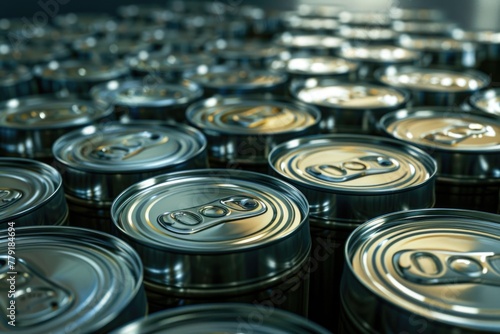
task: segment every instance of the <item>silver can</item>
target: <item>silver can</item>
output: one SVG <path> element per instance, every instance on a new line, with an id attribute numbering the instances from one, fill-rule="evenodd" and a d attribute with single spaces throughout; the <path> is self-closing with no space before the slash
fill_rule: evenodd
<path id="1" fill-rule="evenodd" d="M 345 41 L 343 38 L 328 35 L 316 34 L 302 34 L 286 32 L 275 37 L 273 43 L 278 45 L 288 50 L 293 55 L 297 54 L 300 55 L 318 55 L 329 56 L 335 55 Z"/>
<path id="2" fill-rule="evenodd" d="M 351 26 L 372 27 L 390 27 L 391 21 L 387 13 L 382 12 L 370 11 L 354 11 L 344 10 L 339 13 L 338 19 L 340 23 Z"/>
<path id="3" fill-rule="evenodd" d="M 35 67 L 34 72 L 38 78 L 41 92 L 46 93 L 70 92 L 78 95 L 84 98 L 88 98 L 90 90 L 94 85 L 112 80 L 120 79 L 129 75 L 129 68 L 120 62 L 104 63 L 97 63 L 89 61 L 70 60 L 62 62 L 51 62 L 47 65 Z"/>
<path id="4" fill-rule="evenodd" d="M 451 70 L 439 68 L 430 68 L 407 66 L 400 67 L 391 67 L 375 72 L 375 78 L 383 84 L 394 87 L 406 89 L 410 91 L 412 96 L 412 106 L 458 106 L 470 95 L 488 86 L 490 82 L 489 76 L 482 72 L 471 70 Z"/>
<path id="5" fill-rule="evenodd" d="M 312 240 L 311 263 L 315 264 L 311 277 L 309 312 L 309 318 L 332 331 L 336 330 L 340 308 L 339 297 L 340 276 L 344 263 L 342 248 L 351 232 L 368 219 L 394 211 L 432 207 L 434 203 L 434 183 L 436 171 L 436 163 L 428 154 L 414 147 L 392 140 L 372 136 L 352 135 L 323 135 L 305 137 L 284 143 L 276 147 L 269 155 L 269 163 L 275 175 L 295 186 L 305 195 L 309 202 Z"/>
<path id="6" fill-rule="evenodd" d="M 61 61 L 67 59 L 71 56 L 69 49 L 61 45 L 25 45 L 27 44 L 13 45 L 6 42 L 4 43 L 0 43 L 0 65 L 24 65 L 30 67 L 41 64 L 45 64 L 54 60 Z"/>
<path id="7" fill-rule="evenodd" d="M 0 322 L 0 330 L 4 333 L 22 333 L 27 334 L 35 332 L 48 333 L 79 333 L 83 330 L 87 333 L 104 333 L 119 327 L 128 322 L 145 316 L 147 312 L 147 304 L 143 284 L 142 264 L 136 252 L 124 242 L 110 235 L 77 228 L 55 226 L 51 227 L 18 227 L 17 223 L 11 230 L 3 230 L 0 239 L 1 248 L 6 250 L 9 243 L 8 231 L 13 231 L 15 235 L 15 256 L 0 254 L 0 271 L 5 293 L 0 294 L 0 302 L 9 320 Z M 11 296 L 7 292 L 7 287 L 10 281 L 10 289 L 16 290 Z M 9 325 L 6 321 L 13 321 L 16 327 Z M 14 304 L 13 310 L 7 310 Z"/>
<path id="8" fill-rule="evenodd" d="M 93 37 L 89 37 L 74 41 L 73 45 L 73 49 L 79 59 L 97 62 L 112 62 L 130 55 L 135 55 L 142 51 L 148 51 L 152 49 L 152 45 L 144 42 L 139 42 L 136 40 L 131 38 L 127 39 L 126 38 L 104 37 L 99 38 Z"/>
<path id="9" fill-rule="evenodd" d="M 467 104 L 469 107 L 471 109 L 486 116 L 491 116 L 500 119 L 500 88 L 492 88 L 484 91 L 480 91 L 470 96 L 467 100 Z"/>
<path id="10" fill-rule="evenodd" d="M 37 159 L 47 162 L 52 162 L 52 144 L 62 135 L 73 130 L 111 118 L 113 110 L 109 106 L 79 99 L 74 96 L 61 97 L 50 95 L 35 95 L 16 99 L 7 100 L 0 104 L 0 152 L 5 156 L 10 156 Z"/>
<path id="11" fill-rule="evenodd" d="M 428 209 L 393 213 L 370 220 L 354 231 L 347 242 L 345 253 L 347 261 L 342 277 L 341 299 L 343 311 L 343 325 L 339 333 L 495 333 L 500 331 L 498 302 L 499 286 L 495 284 L 498 274 L 497 265 L 499 237 L 498 230 L 500 219 L 498 215 L 465 210 Z"/>
<path id="12" fill-rule="evenodd" d="M 197 84 L 190 82 L 183 82 L 176 84 L 168 84 L 153 79 L 152 81 L 146 80 L 122 80 L 118 81 L 114 80 L 94 86 L 90 92 L 91 97 L 96 101 L 112 105 L 115 111 L 115 115 L 120 118 L 124 118 L 130 120 L 152 120 L 169 121 L 185 123 L 185 113 L 187 106 L 191 104 L 202 97 L 203 91 Z"/>
<path id="13" fill-rule="evenodd" d="M 63 225 L 67 224 L 68 218 L 68 207 L 64 195 L 61 175 L 52 167 L 48 165 L 34 160 L 15 158 L 0 158 L 0 229 L 6 229 L 9 222 L 14 222 L 16 227 L 42 225 Z"/>
<path id="14" fill-rule="evenodd" d="M 398 110 L 409 104 L 410 96 L 406 91 L 375 84 L 370 84 L 359 82 L 350 83 L 327 78 L 309 78 L 307 79 L 293 79 L 290 85 L 290 93 L 295 99 L 314 106 L 320 109 L 322 113 L 320 127 L 323 132 L 356 133 L 377 134 L 378 121 L 381 116 L 391 111 Z"/>
<path id="15" fill-rule="evenodd" d="M 312 33 L 333 34 L 337 32 L 340 25 L 338 20 L 330 18 L 314 17 L 303 17 L 296 15 L 288 15 L 283 18 L 283 24 L 286 30 L 289 31 L 301 33 Z"/>
<path id="16" fill-rule="evenodd" d="M 456 28 L 456 24 L 451 22 L 443 21 L 410 21 L 406 20 L 402 21 L 398 20 L 392 21 L 392 29 L 400 34 L 406 34 L 417 37 L 417 36 L 424 37 L 447 37 L 451 36 L 452 31 Z"/>
<path id="17" fill-rule="evenodd" d="M 315 107 L 288 100 L 283 100 L 256 98 L 242 98 L 234 97 L 220 98 L 214 97 L 193 104 L 187 109 L 186 116 L 189 122 L 203 131 L 208 140 L 210 163 L 210 167 L 239 167 L 264 173 L 268 171 L 267 157 L 270 151 L 279 143 L 304 135 L 316 133 L 320 119 L 320 112 Z"/>
<path id="18" fill-rule="evenodd" d="M 57 27 L 65 31 L 83 31 L 93 33 L 103 33 L 108 25 L 116 25 L 116 21 L 108 14 L 100 13 L 88 13 L 83 12 L 75 13 L 69 12 L 71 13 L 59 14 L 53 18 L 53 24 Z"/>
<path id="19" fill-rule="evenodd" d="M 228 303 L 226 304 L 212 304 L 188 306 L 160 312 L 129 324 L 118 329 L 109 334 L 149 334 L 165 332 L 173 334 L 198 333 L 217 333 L 222 331 L 226 333 L 248 333 L 261 334 L 278 333 L 301 334 L 329 334 L 330 332 L 302 317 L 273 307 L 238 303 Z"/>
<path id="20" fill-rule="evenodd" d="M 438 21 L 442 21 L 445 17 L 444 12 L 434 8 L 400 8 L 394 7 L 389 9 L 389 15 L 392 20 L 411 21 L 423 21 L 427 22 Z"/>
<path id="21" fill-rule="evenodd" d="M 160 49 L 167 53 L 173 53 L 192 54 L 194 53 L 199 54 L 203 51 L 205 43 L 214 36 L 211 36 L 205 31 L 197 33 L 190 31 L 179 31 L 168 29 L 157 29 L 151 30 L 144 31 L 141 37 L 141 41 L 151 44 L 157 49 Z"/>
<path id="22" fill-rule="evenodd" d="M 65 193 L 70 207 L 70 224 L 111 232 L 111 226 L 109 217 L 112 201 L 126 188 L 146 178 L 172 171 L 207 167 L 206 140 L 202 133 L 193 128 L 183 125 L 158 124 L 158 122 L 137 121 L 129 124 L 117 123 L 110 123 L 100 126 L 92 126 L 71 132 L 59 138 L 53 146 L 56 167 L 63 176 Z"/>
<path id="23" fill-rule="evenodd" d="M 190 72 L 186 73 L 185 78 L 199 85 L 203 88 L 204 96 L 208 98 L 217 95 L 227 96 L 234 95 L 242 96 L 249 95 L 258 95 L 267 94 L 284 95 L 286 84 L 288 78 L 285 73 L 279 73 L 242 67 L 233 67 L 221 65 L 210 67 L 200 67 L 194 72 Z"/>
<path id="24" fill-rule="evenodd" d="M 352 45 L 366 46 L 373 45 L 390 45 L 394 44 L 399 36 L 400 35 L 390 28 L 385 27 L 381 27 L 375 26 L 376 27 L 355 26 L 341 25 L 339 28 L 338 35 L 342 37 Z"/>
<path id="25" fill-rule="evenodd" d="M 330 56 L 296 56 L 286 60 L 276 60 L 271 63 L 269 67 L 271 71 L 285 72 L 291 80 L 298 78 L 304 79 L 310 77 L 326 77 L 339 80 L 348 81 L 356 81 L 359 66 L 358 64 L 338 57 Z"/>
<path id="26" fill-rule="evenodd" d="M 27 66 L 19 65 L 17 66 L 0 66 L 0 101 L 7 100 L 23 96 L 35 94 L 37 91 L 36 83 L 35 83 L 33 75 Z"/>
<path id="27" fill-rule="evenodd" d="M 454 109 L 443 107 L 430 107 L 428 108 L 417 108 L 409 110 L 402 110 L 385 115 L 380 121 L 380 127 L 391 137 L 422 148 L 428 152 L 436 159 L 438 166 L 438 174 L 436 191 L 437 207 L 445 207 L 469 209 L 496 212 L 500 211 L 500 175 L 499 171 L 500 161 L 500 121 L 487 117 L 480 116 Z"/>
<path id="28" fill-rule="evenodd" d="M 385 68 L 390 66 L 413 65 L 417 65 L 423 55 L 419 52 L 391 45 L 376 45 L 352 46 L 348 44 L 343 46 L 338 53 L 339 56 L 353 62 L 358 62 L 359 64 L 358 76 L 359 80 L 373 80 L 375 71 L 380 68 Z"/>
<path id="29" fill-rule="evenodd" d="M 307 201 L 297 189 L 275 178 L 263 174 L 227 169 L 207 169 L 166 174 L 146 180 L 129 187 L 115 199 L 111 208 L 112 218 L 119 236 L 124 239 L 138 251 L 144 264 L 145 282 L 151 311 L 195 303 L 220 302 L 274 303 L 275 307 L 293 312 L 303 316 L 307 316 L 308 280 L 307 262 L 311 245 L 309 230 Z M 271 301 L 278 291 L 282 297 L 280 301 Z"/>

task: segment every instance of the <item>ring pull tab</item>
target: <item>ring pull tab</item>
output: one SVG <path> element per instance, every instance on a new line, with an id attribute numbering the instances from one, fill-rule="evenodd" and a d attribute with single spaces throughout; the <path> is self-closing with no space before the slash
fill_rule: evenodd
<path id="1" fill-rule="evenodd" d="M 10 305 L 11 300 L 15 300 L 16 314 L 16 326 L 23 327 L 29 327 L 60 316 L 70 308 L 75 298 L 73 293 L 46 277 L 40 272 L 33 267 L 26 261 L 20 258 L 16 258 L 15 273 L 8 265 L 8 256 L 0 256 L 0 286 L 5 293 L 0 294 L 0 302 L 2 309 L 6 310 Z M 8 294 L 11 284 L 15 285 L 15 291 L 12 295 Z"/>
<path id="2" fill-rule="evenodd" d="M 271 106 L 261 106 L 252 108 L 240 113 L 232 115 L 229 120 L 234 124 L 236 124 L 246 128 L 255 128 L 261 126 L 266 123 L 268 118 L 272 117 L 280 113 L 281 110 L 279 108 Z"/>
<path id="3" fill-rule="evenodd" d="M 388 173 L 398 170 L 400 166 L 399 162 L 394 158 L 387 156 L 374 156 L 365 156 L 341 162 L 335 165 L 331 164 L 314 165 L 306 168 L 305 171 L 310 175 L 321 180 L 331 182 L 344 182 L 370 175 L 374 175 Z"/>
<path id="4" fill-rule="evenodd" d="M 259 216 L 267 211 L 265 203 L 256 198 L 244 195 L 233 196 L 220 199 L 198 206 L 164 213 L 157 217 L 157 222 L 164 228 L 172 232 L 179 234 L 193 234 L 224 223 L 237 220 Z"/>
<path id="5" fill-rule="evenodd" d="M 454 125 L 441 129 L 431 132 L 422 134 L 421 138 L 430 141 L 446 145 L 454 145 L 459 143 L 469 138 L 476 137 L 480 137 L 484 135 L 489 136 L 494 136 L 495 132 L 490 127 L 477 123 L 462 123 L 460 124 Z"/>
<path id="6" fill-rule="evenodd" d="M 122 136 L 115 139 L 111 144 L 98 146 L 91 152 L 91 156 L 103 160 L 125 160 L 155 146 L 163 144 L 168 141 L 168 137 L 164 135 L 147 131 L 145 131 L 140 133 Z"/>
<path id="7" fill-rule="evenodd" d="M 395 254 L 393 258 L 394 266 L 398 269 L 398 273 L 404 278 L 414 283 L 426 285 L 453 284 L 460 283 L 473 283 L 500 286 L 500 255 L 490 252 L 456 252 L 437 250 L 405 250 Z"/>
<path id="8" fill-rule="evenodd" d="M 4 209 L 9 206 L 19 201 L 23 196 L 23 192 L 20 190 L 16 189 L 4 188 L 0 188 L 0 209 Z"/>

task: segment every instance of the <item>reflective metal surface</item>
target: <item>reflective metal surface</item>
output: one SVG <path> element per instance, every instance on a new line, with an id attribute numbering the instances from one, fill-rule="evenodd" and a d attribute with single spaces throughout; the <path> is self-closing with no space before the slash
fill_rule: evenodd
<path id="1" fill-rule="evenodd" d="M 128 39 L 122 38 L 118 39 L 112 38 L 102 38 L 89 37 L 74 41 L 73 48 L 80 59 L 98 61 L 113 61 L 124 57 L 128 55 L 133 55 L 138 53 L 141 51 L 147 51 L 152 49 L 152 45 L 144 42 L 138 42 L 134 39 Z"/>
<path id="2" fill-rule="evenodd" d="M 67 223 L 68 215 L 68 208 L 64 196 L 61 176 L 56 169 L 46 164 L 31 160 L 15 158 L 0 158 L 0 228 L 7 228 L 7 222 L 15 222 L 16 227 L 40 225 L 62 225 Z"/>
<path id="3" fill-rule="evenodd" d="M 354 231 L 347 242 L 345 253 L 348 262 L 343 274 L 341 292 L 341 299 L 347 323 L 359 332 L 384 333 L 406 331 L 418 328 L 420 333 L 477 333 L 496 332 L 500 330 L 498 303 L 498 274 L 497 258 L 499 237 L 497 232 L 500 221 L 499 216 L 475 211 L 434 209 L 392 213 L 379 217 L 364 224 Z"/>
<path id="4" fill-rule="evenodd" d="M 435 37 L 442 36 L 449 36 L 454 28 L 456 28 L 456 24 L 451 22 L 443 21 L 434 21 L 430 22 L 426 21 L 407 21 L 409 20 L 401 21 L 397 20 L 392 22 L 392 28 L 397 32 L 401 34 L 406 34 L 418 36 L 431 36 Z"/>
<path id="5" fill-rule="evenodd" d="M 61 45 L 25 45 L 23 44 L 19 45 L 6 42 L 4 43 L 0 43 L 0 64 L 33 66 L 40 64 L 45 64 L 54 60 L 63 60 L 68 58 L 71 56 L 69 49 Z"/>
<path id="6" fill-rule="evenodd" d="M 341 58 L 330 56 L 297 56 L 291 58 L 288 60 L 275 60 L 270 64 L 269 69 L 275 71 L 286 72 L 290 78 L 302 78 L 314 76 L 318 76 L 331 77 L 337 79 L 342 79 L 348 81 L 354 81 L 356 78 L 359 66 L 358 64 Z"/>
<path id="7" fill-rule="evenodd" d="M 398 8 L 394 7 L 390 9 L 389 14 L 390 18 L 394 20 L 411 21 L 438 21 L 444 19 L 444 14 L 442 11 L 432 8 Z"/>
<path id="8" fill-rule="evenodd" d="M 0 67 L 0 100 L 6 100 L 22 96 L 30 95 L 36 93 L 37 89 L 35 81 L 33 76 L 31 72 L 28 67 L 22 65 L 14 66 L 13 67 L 9 66 Z"/>
<path id="9" fill-rule="evenodd" d="M 373 26 L 380 27 L 389 27 L 391 21 L 389 17 L 386 13 L 366 11 L 343 11 L 339 13 L 339 22 L 345 24 L 352 26 L 360 26 L 369 27 Z"/>
<path id="10" fill-rule="evenodd" d="M 41 332 L 46 333 L 57 332 L 63 329 L 67 331 L 76 331 L 83 328 L 89 333 L 107 332 L 132 320 L 145 316 L 147 308 L 142 281 L 142 266 L 139 258 L 132 248 L 122 241 L 112 236 L 83 229 L 64 227 L 28 227 L 20 228 L 16 227 L 16 290 L 14 299 L 9 299 L 7 293 L 0 295 L 0 306 L 7 308 L 11 300 L 15 300 L 16 314 L 15 328 L 4 322 L 0 323 L 1 332 L 26 333 Z M 11 275 L 6 254 L 0 257 L 0 275 L 6 279 Z M 8 241 L 5 229 L 0 240 L 1 247 L 6 249 Z"/>
<path id="11" fill-rule="evenodd" d="M 283 24 L 287 30 L 308 33 L 333 33 L 337 31 L 340 25 L 338 20 L 329 18 L 322 18 L 312 17 L 310 18 L 293 15 L 284 18 Z"/>
<path id="12" fill-rule="evenodd" d="M 402 210 L 433 207 L 434 201 L 434 180 L 437 168 L 434 160 L 426 153 L 412 146 L 397 141 L 373 136 L 351 135 L 329 135 L 311 136 L 289 141 L 277 146 L 269 155 L 269 164 L 276 175 L 299 188 L 306 196 L 310 204 L 310 216 L 328 226 L 332 221 L 336 224 L 357 224 L 381 214 Z"/>
<path id="13" fill-rule="evenodd" d="M 499 92 L 500 94 L 500 89 L 496 88 L 490 89 L 478 92 L 472 95 L 467 101 L 470 107 L 479 112 L 488 115 L 500 118 L 500 99 Z"/>
<path id="14" fill-rule="evenodd" d="M 305 53 L 313 55 L 334 55 L 345 41 L 344 39 L 335 36 L 315 34 L 301 34 L 286 32 L 274 38 L 274 43 L 288 50 L 293 53 L 298 53 L 302 54 Z"/>
<path id="15" fill-rule="evenodd" d="M 369 27 L 365 26 L 359 26 L 341 25 L 338 31 L 338 35 L 347 40 L 351 44 L 356 45 L 360 45 L 364 46 L 378 44 L 394 44 L 394 43 L 399 35 L 398 33 L 391 29 L 386 27 L 372 26 Z"/>

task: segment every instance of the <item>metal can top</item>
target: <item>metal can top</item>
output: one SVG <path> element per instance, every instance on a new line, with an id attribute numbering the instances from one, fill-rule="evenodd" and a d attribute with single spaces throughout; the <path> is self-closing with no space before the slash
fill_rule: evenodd
<path id="1" fill-rule="evenodd" d="M 412 9 L 404 8 L 396 8 L 394 7 L 389 10 L 389 14 L 390 18 L 394 20 L 411 21 L 436 21 L 443 20 L 444 16 L 442 11 L 436 9 L 426 8 L 410 8 Z"/>
<path id="2" fill-rule="evenodd" d="M 407 49 L 390 45 L 377 45 L 355 46 L 348 45 L 341 48 L 339 52 L 339 56 L 353 61 L 357 61 L 379 63 L 389 63 L 393 64 L 407 62 L 414 62 L 420 59 L 420 53 Z"/>
<path id="3" fill-rule="evenodd" d="M 471 96 L 468 100 L 469 103 L 473 108 L 478 110 L 489 115 L 494 115 L 492 116 L 500 117 L 500 88 L 493 88 L 495 89 L 490 89 L 482 91 L 477 92 Z"/>
<path id="4" fill-rule="evenodd" d="M 177 253 L 218 254 L 234 253 L 236 257 L 244 251 L 272 245 L 275 256 L 280 257 L 278 249 L 287 249 L 293 243 L 301 257 L 308 252 L 309 240 L 296 240 L 304 236 L 295 234 L 307 223 L 308 207 L 306 199 L 297 189 L 275 178 L 262 174 L 237 170 L 204 169 L 191 171 L 165 174 L 136 184 L 128 188 L 117 197 L 113 203 L 111 210 L 113 222 L 121 232 L 138 242 Z M 275 258 L 278 262 L 282 266 L 282 259 Z M 267 268 L 273 272 L 277 269 Z"/>
<path id="5" fill-rule="evenodd" d="M 209 66 L 215 64 L 215 58 L 209 55 L 201 53 L 187 53 L 183 54 L 158 51 L 159 52 L 140 52 L 137 56 L 129 58 L 127 62 L 131 69 L 145 73 L 149 73 L 153 75 L 157 74 L 158 72 L 163 73 L 171 71 L 183 71 L 192 70 L 200 66 Z"/>
<path id="6" fill-rule="evenodd" d="M 49 200 L 57 193 L 62 186 L 62 179 L 59 173 L 52 167 L 48 165 L 34 160 L 17 158 L 0 158 L 0 223 L 11 221 L 15 221 L 16 217 L 23 216 L 45 204 Z"/>
<path id="7" fill-rule="evenodd" d="M 363 109 L 361 110 L 371 109 L 393 107 L 404 104 L 409 98 L 409 94 L 400 90 L 384 86 L 374 84 L 356 83 L 349 83 L 328 79 L 309 78 L 305 80 L 293 80 L 291 86 L 291 93 L 298 99 L 306 103 L 328 107 L 355 109 Z"/>
<path id="8" fill-rule="evenodd" d="M 179 49 L 189 50 L 195 52 L 202 49 L 204 45 L 209 39 L 211 36 L 206 31 L 198 33 L 187 30 L 188 31 L 180 31 L 165 29 L 155 29 L 153 30 L 147 30 L 142 33 L 141 40 L 151 44 L 159 45 L 171 52 L 175 52 Z"/>
<path id="9" fill-rule="evenodd" d="M 369 11 L 343 11 L 339 13 L 339 22 L 343 24 L 351 25 L 380 26 L 389 26 L 391 22 L 390 18 L 386 13 Z"/>
<path id="10" fill-rule="evenodd" d="M 50 95 L 43 95 L 39 96 L 32 96 L 8 100 L 0 104 L 0 127 L 5 127 L 23 130 L 48 129 L 64 128 L 74 126 L 81 126 L 90 124 L 112 114 L 113 109 L 106 105 L 87 100 L 82 100 L 70 95 L 64 98 Z"/>
<path id="11" fill-rule="evenodd" d="M 343 25 L 339 27 L 338 35 L 348 40 L 373 41 L 391 41 L 396 39 L 400 35 L 393 30 L 388 28 L 378 27 L 371 27 L 369 28 L 365 27 L 347 26 Z"/>
<path id="12" fill-rule="evenodd" d="M 468 31 L 461 29 L 457 28 L 453 30 L 451 36 L 456 39 L 460 40 L 471 41 L 483 44 L 500 44 L 500 32 L 498 31 L 488 30 Z"/>
<path id="13" fill-rule="evenodd" d="M 309 31 L 313 32 L 316 31 L 336 31 L 339 27 L 339 23 L 336 19 L 326 18 L 308 18 L 297 16 L 292 16 L 285 18 L 284 23 L 285 27 L 290 30 Z"/>
<path id="14" fill-rule="evenodd" d="M 15 251 L 16 291 L 15 302 L 16 310 L 15 333 L 53 333 L 64 329 L 69 332 L 82 328 L 90 332 L 106 332 L 110 330 L 114 320 L 128 308 L 135 307 L 130 305 L 135 297 L 142 291 L 142 264 L 136 252 L 124 242 L 110 235 L 81 228 L 56 226 L 58 227 L 29 227 L 15 228 L 16 247 Z M 0 272 L 5 278 L 12 270 L 9 266 L 8 255 L 0 255 Z M 7 293 L 0 295 L 0 302 L 4 308 L 10 305 Z M 7 249 L 8 239 L 6 232 L 0 238 L 0 244 L 3 249 Z M 5 333 L 13 329 L 3 320 L 0 324 L 0 330 Z M 130 315 L 138 312 L 126 312 Z"/>
<path id="15" fill-rule="evenodd" d="M 443 107 L 424 107 L 410 110 L 402 110 L 387 114 L 380 119 L 380 123 L 385 132 L 393 137 L 410 143 L 416 145 L 425 147 L 434 151 L 451 151 L 455 152 L 466 151 L 479 154 L 481 152 L 500 152 L 500 122 L 492 118 L 480 116 Z"/>
<path id="16" fill-rule="evenodd" d="M 33 79 L 33 76 L 30 70 L 26 66 L 20 65 L 12 67 L 4 67 L 0 66 L 0 86 L 6 87 L 15 85 L 21 82 L 29 81 Z"/>
<path id="17" fill-rule="evenodd" d="M 122 81 L 113 80 L 95 86 L 91 89 L 90 94 L 94 100 L 114 105 L 153 107 L 158 107 L 173 106 L 187 104 L 202 96 L 203 91 L 197 84 L 184 82 L 177 84 L 154 83 L 148 84 L 141 80 L 120 80 Z"/>
<path id="18" fill-rule="evenodd" d="M 225 59 L 232 59 L 236 60 L 244 58 L 259 59 L 267 59 L 278 58 L 285 50 L 285 49 L 270 43 L 237 40 L 217 39 L 217 40 L 206 42 L 205 48 L 210 52 L 216 56 Z"/>
<path id="19" fill-rule="evenodd" d="M 146 318 L 127 325 L 109 334 L 144 334 L 163 333 L 167 331 L 172 334 L 196 333 L 201 334 L 226 333 L 280 334 L 329 334 L 330 332 L 316 324 L 290 312 L 274 308 L 262 311 L 254 305 L 235 303 L 227 303 L 223 304 L 216 304 L 194 305 L 164 311 L 150 315 Z M 257 327 L 253 321 L 253 314 L 263 318 Z"/>
<path id="20" fill-rule="evenodd" d="M 347 241 L 345 253 L 349 270 L 369 292 L 390 303 L 403 320 L 401 309 L 411 314 L 415 321 L 420 318 L 441 324 L 436 326 L 443 332 L 443 323 L 451 327 L 450 332 L 463 329 L 476 332 L 500 332 L 500 311 L 498 307 L 498 297 L 500 293 L 498 264 L 500 238 L 498 234 L 499 216 L 482 212 L 452 209 L 427 209 L 421 210 L 403 211 L 382 216 L 369 221 L 354 231 Z M 388 326 L 397 326 L 396 321 Z"/>
<path id="21" fill-rule="evenodd" d="M 424 51 L 459 52 L 472 52 L 477 51 L 478 45 L 472 42 L 465 41 L 461 40 L 457 40 L 453 38 L 443 37 L 417 37 L 406 35 L 402 35 L 399 39 L 399 43 L 402 47 L 413 50 Z"/>
<path id="22" fill-rule="evenodd" d="M 335 18 L 339 15 L 343 8 L 338 6 L 332 5 L 321 5 L 313 4 L 315 5 L 305 4 L 298 4 L 296 11 L 297 15 L 304 17 L 312 17 Z"/>
<path id="23" fill-rule="evenodd" d="M 326 49 L 338 49 L 344 43 L 344 39 L 338 37 L 326 35 L 316 34 L 294 34 L 286 32 L 277 37 L 275 40 L 275 43 L 283 47 L 288 48 L 303 48 Z"/>
<path id="24" fill-rule="evenodd" d="M 53 22 L 57 27 L 62 28 L 67 31 L 76 30 L 80 31 L 97 32 L 103 32 L 108 24 L 117 24 L 114 20 L 110 15 L 101 13 L 67 13 L 65 14 L 61 14 L 54 17 Z"/>
<path id="25" fill-rule="evenodd" d="M 320 76 L 337 75 L 355 72 L 359 66 L 357 63 L 341 58 L 330 56 L 311 56 L 307 57 L 294 57 L 288 60 L 275 60 L 270 65 L 270 70 L 284 71 L 290 74 L 301 75 Z"/>
<path id="26" fill-rule="evenodd" d="M 320 113 L 316 108 L 291 101 L 282 101 L 267 99 L 231 98 L 210 98 L 192 105 L 188 109 L 186 114 L 187 119 L 197 127 L 207 131 L 228 134 L 242 135 L 257 134 L 275 134 L 295 132 L 299 132 L 318 124 L 320 117 Z"/>
<path id="27" fill-rule="evenodd" d="M 19 45 L 13 46 L 7 43 L 0 44 L 0 63 L 7 64 L 23 64 L 29 66 L 40 64 L 44 64 L 54 60 L 64 59 L 70 57 L 70 51 L 65 47 L 61 45 Z"/>
<path id="28" fill-rule="evenodd" d="M 449 22 L 439 22 L 405 21 L 394 21 L 392 24 L 392 28 L 399 33 L 406 33 L 414 35 L 422 34 L 449 35 L 456 26 L 456 24 Z"/>
<path id="29" fill-rule="evenodd" d="M 433 178 L 436 171 L 436 166 L 434 160 L 421 150 L 394 140 L 371 136 L 357 135 L 321 135 L 304 137 L 278 145 L 269 155 L 269 164 L 274 171 L 293 184 L 328 192 L 364 194 L 385 193 L 393 193 L 419 187 Z"/>
<path id="30" fill-rule="evenodd" d="M 202 66 L 197 69 L 196 73 L 188 73 L 185 77 L 189 80 L 199 84 L 203 87 L 220 89 L 221 88 L 246 89 L 250 90 L 252 89 L 274 87 L 285 83 L 287 79 L 287 75 L 284 73 L 279 73 L 262 70 L 255 70 L 248 68 L 238 68 L 222 66 L 204 67 Z"/>
<path id="31" fill-rule="evenodd" d="M 119 38 L 121 39 L 109 38 L 105 38 L 87 37 L 87 38 L 76 40 L 73 44 L 73 48 L 76 52 L 90 54 L 98 56 L 108 55 L 112 55 L 119 57 L 129 54 L 136 54 L 143 50 L 147 50 L 151 48 L 151 45 L 145 42 L 139 42 L 133 39 Z"/>
<path id="32" fill-rule="evenodd" d="M 489 84 L 490 78 L 485 74 L 477 71 L 469 70 L 454 71 L 437 68 L 424 68 L 407 66 L 401 67 L 392 67 L 382 70 L 377 70 L 374 75 L 380 82 L 392 86 L 410 89 L 414 89 L 424 91 L 451 92 L 471 92 L 476 91 L 485 87 Z"/>
<path id="33" fill-rule="evenodd" d="M 88 61 L 69 60 L 61 62 L 53 61 L 46 65 L 35 68 L 35 74 L 44 79 L 61 80 L 87 81 L 96 80 L 111 80 L 129 74 L 129 69 L 122 62 L 103 63 L 99 63 Z"/>
<path id="34" fill-rule="evenodd" d="M 103 173 L 118 173 L 140 171 L 150 171 L 180 164 L 198 155 L 206 149 L 206 141 L 203 135 L 197 130 L 191 127 L 183 125 L 170 125 L 144 121 L 140 122 L 136 122 L 127 124 L 112 122 L 102 126 L 91 126 L 76 130 L 60 137 L 53 145 L 53 153 L 58 162 L 78 170 Z"/>

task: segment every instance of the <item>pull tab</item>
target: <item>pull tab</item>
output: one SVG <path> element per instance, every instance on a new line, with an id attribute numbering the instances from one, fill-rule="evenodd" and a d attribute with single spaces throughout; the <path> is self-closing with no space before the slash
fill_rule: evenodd
<path id="1" fill-rule="evenodd" d="M 0 303 L 3 310 L 10 306 L 10 300 L 15 300 L 16 312 L 16 326 L 25 327 L 32 326 L 59 316 L 71 307 L 74 300 L 74 296 L 71 292 L 44 276 L 22 259 L 18 258 L 15 266 L 16 272 L 14 273 L 9 269 L 7 256 L 0 256 L 0 286 L 5 293 L 0 294 Z M 15 292 L 12 297 L 9 293 L 11 284 L 15 286 Z"/>
<path id="2" fill-rule="evenodd" d="M 465 253 L 435 250 L 426 250 L 422 251 L 406 250 L 395 254 L 393 259 L 394 265 L 398 270 L 401 276 L 414 283 L 428 285 L 464 283 L 475 283 L 500 286 L 500 255 L 490 252 L 473 252 Z"/>
<path id="3" fill-rule="evenodd" d="M 232 196 L 226 198 L 220 199 L 198 206 L 180 210 L 165 213 L 157 217 L 158 223 L 164 228 L 172 232 L 180 234 L 193 234 L 220 224 L 232 221 L 259 216 L 267 211 L 266 205 L 261 201 L 255 198 L 248 196 Z"/>
<path id="4" fill-rule="evenodd" d="M 148 131 L 145 131 L 140 133 L 117 137 L 110 145 L 102 145 L 92 150 L 90 155 L 95 158 L 105 160 L 125 160 L 138 154 L 143 151 L 152 147 L 166 143 L 168 141 L 168 137 L 157 133 L 153 133 Z"/>
<path id="5" fill-rule="evenodd" d="M 23 196 L 23 192 L 21 190 L 15 189 L 4 188 L 0 188 L 0 209 L 4 209 L 20 200 Z"/>
<path id="6" fill-rule="evenodd" d="M 279 108 L 270 106 L 260 106 L 258 107 L 252 108 L 245 111 L 232 116 L 229 120 L 233 123 L 247 128 L 253 128 L 258 127 L 266 123 L 266 118 L 274 116 L 281 111 Z"/>
<path id="7" fill-rule="evenodd" d="M 370 175 L 389 173 L 399 169 L 400 165 L 396 159 L 388 156 L 365 156 L 342 162 L 335 165 L 329 165 L 329 164 L 309 166 L 305 170 L 309 175 L 325 181 L 334 182 L 344 182 Z"/>
<path id="8" fill-rule="evenodd" d="M 463 123 L 451 126 L 431 132 L 422 134 L 421 138 L 438 143 L 448 145 L 454 145 L 459 143 L 466 139 L 473 137 L 480 137 L 484 135 L 491 136 L 495 136 L 495 133 L 491 134 L 492 129 L 488 127 L 478 123 Z"/>

